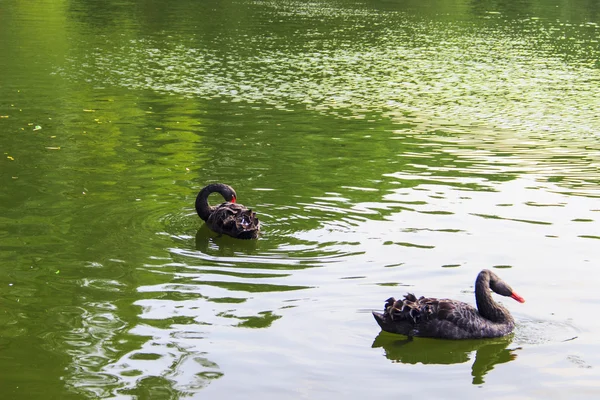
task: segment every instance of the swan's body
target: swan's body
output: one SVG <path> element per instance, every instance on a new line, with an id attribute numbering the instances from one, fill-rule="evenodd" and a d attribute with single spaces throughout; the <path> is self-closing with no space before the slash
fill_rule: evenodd
<path id="1" fill-rule="evenodd" d="M 200 218 L 205 221 L 207 226 L 212 230 L 218 233 L 223 234 L 242 239 L 253 239 L 257 238 L 260 230 L 260 224 L 255 212 L 240 204 L 236 203 L 236 194 L 233 188 L 225 184 L 217 183 L 208 185 L 201 190 L 196 198 L 195 207 Z M 210 206 L 208 203 L 208 196 L 215 192 L 220 193 L 224 198 L 227 201 L 217 206 Z"/>
<path id="2" fill-rule="evenodd" d="M 500 337 L 511 333 L 514 328 L 514 321 L 508 310 L 494 301 L 491 296 L 490 289 L 501 295 L 510 297 L 522 303 L 524 299 L 514 292 L 508 285 L 492 272 L 488 270 L 482 270 L 476 279 L 475 290 L 477 309 L 466 303 L 457 300 L 430 298 L 422 297 L 418 298 L 413 294 L 407 294 L 404 299 L 396 300 L 392 297 L 386 301 L 384 313 L 373 312 L 376 321 L 384 331 L 410 336 L 417 336 L 450 339 L 468 339 Z"/>

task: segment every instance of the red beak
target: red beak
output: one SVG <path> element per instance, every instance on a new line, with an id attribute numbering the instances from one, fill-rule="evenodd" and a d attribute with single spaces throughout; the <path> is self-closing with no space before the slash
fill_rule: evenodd
<path id="1" fill-rule="evenodd" d="M 236 203 L 236 199 L 234 196 L 230 202 L 232 203 Z"/>
<path id="2" fill-rule="evenodd" d="M 511 296 L 512 298 L 521 303 L 524 303 L 525 301 L 525 299 L 520 296 L 514 292 L 513 292 Z"/>

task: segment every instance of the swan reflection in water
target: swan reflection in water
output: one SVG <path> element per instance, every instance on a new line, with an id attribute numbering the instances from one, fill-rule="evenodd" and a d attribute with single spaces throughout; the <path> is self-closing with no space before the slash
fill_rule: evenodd
<path id="1" fill-rule="evenodd" d="M 489 339 L 467 340 L 445 340 L 426 338 L 408 338 L 384 332 L 380 332 L 372 344 L 372 348 L 383 348 L 385 352 L 385 357 L 394 362 L 399 362 L 405 364 L 431 364 L 446 365 L 464 363 L 470 361 L 473 352 L 475 352 L 475 358 L 472 365 L 472 383 L 476 385 L 483 384 L 485 375 L 493 369 L 495 365 L 509 362 L 515 360 L 517 356 L 515 352 L 519 349 L 507 349 L 512 341 L 512 336 Z"/>
<path id="2" fill-rule="evenodd" d="M 203 224 L 198 230 L 195 237 L 195 246 L 197 250 L 204 254 L 212 256 L 219 256 L 232 257 L 239 253 L 246 255 L 256 254 L 259 245 L 257 240 L 243 240 L 235 239 L 225 235 L 221 235 L 214 232 L 205 224 Z"/>

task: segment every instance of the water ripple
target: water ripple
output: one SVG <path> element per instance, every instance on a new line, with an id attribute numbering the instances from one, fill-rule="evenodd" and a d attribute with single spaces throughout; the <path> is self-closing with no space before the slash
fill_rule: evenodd
<path id="1" fill-rule="evenodd" d="M 487 27 L 438 22 L 433 26 L 427 21 L 402 13 L 362 9 L 330 8 L 322 4 L 309 6 L 293 1 L 285 5 L 260 2 L 249 8 L 268 6 L 276 17 L 303 21 L 319 18 L 331 20 L 343 17 L 358 23 L 345 25 L 349 32 L 320 32 L 318 40 L 310 35 L 318 30 L 305 32 L 305 45 L 300 49 L 291 46 L 287 49 L 276 46 L 283 37 L 275 33 L 239 35 L 231 43 L 232 37 L 212 37 L 216 46 L 198 47 L 181 39 L 168 47 L 149 39 L 133 39 L 126 43 L 115 43 L 110 51 L 96 50 L 89 53 L 89 64 L 68 70 L 69 77 L 87 80 L 92 79 L 118 86 L 144 90 L 148 89 L 202 98 L 253 104 L 259 103 L 279 109 L 294 109 L 297 105 L 344 118 L 364 119 L 370 111 L 385 112 L 399 121 L 405 121 L 408 115 L 416 130 L 423 131 L 444 127 L 465 133 L 475 127 L 526 132 L 549 132 L 566 136 L 595 135 L 600 131 L 600 119 L 591 104 L 595 104 L 599 94 L 600 74 L 592 60 L 599 58 L 596 43 L 600 37 L 599 29 L 567 27 L 560 23 L 531 19 L 527 29 L 508 31 L 498 21 L 490 20 Z M 563 49 L 547 48 L 554 38 L 545 37 L 547 30 L 568 31 L 578 46 Z M 289 13 L 293 9 L 311 10 L 306 13 Z"/>

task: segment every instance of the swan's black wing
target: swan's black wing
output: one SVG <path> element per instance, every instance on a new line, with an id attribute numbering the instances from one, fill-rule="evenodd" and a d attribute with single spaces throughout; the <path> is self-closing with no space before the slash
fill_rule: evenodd
<path id="1" fill-rule="evenodd" d="M 477 310 L 472 306 L 466 303 L 454 300 L 447 299 L 427 298 L 421 298 L 418 302 L 420 319 L 414 329 L 415 336 L 431 337 L 453 339 L 460 339 L 484 337 L 482 329 L 488 325 L 488 322 L 480 316 Z"/>
<path id="2" fill-rule="evenodd" d="M 206 222 L 211 229 L 216 232 L 226 234 L 235 238 L 248 239 L 252 239 L 257 238 L 260 230 L 260 222 L 253 211 L 240 204 L 234 203 L 223 203 L 217 206 L 208 218 Z"/>

